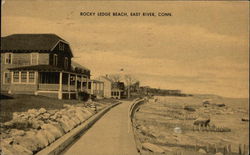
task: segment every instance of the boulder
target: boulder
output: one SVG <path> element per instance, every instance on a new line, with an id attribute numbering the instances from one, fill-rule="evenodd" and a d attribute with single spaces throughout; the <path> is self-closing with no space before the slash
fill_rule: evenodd
<path id="1" fill-rule="evenodd" d="M 192 112 L 196 111 L 195 108 L 194 108 L 190 106 L 185 106 L 184 109 L 185 110 Z"/>
<path id="2" fill-rule="evenodd" d="M 33 153 L 29 150 L 25 148 L 22 146 L 15 144 L 11 145 L 1 145 L 1 146 L 2 151 L 1 154 L 6 155 L 32 155 Z"/>
<path id="3" fill-rule="evenodd" d="M 15 129 L 11 129 L 10 134 L 10 135 L 14 137 L 15 136 L 24 136 L 25 134 L 26 133 L 22 130 Z"/>
<path id="4" fill-rule="evenodd" d="M 1 143 L 2 145 L 6 145 L 13 144 L 14 140 L 12 137 L 10 138 L 1 139 Z"/>
<path id="5" fill-rule="evenodd" d="M 56 139 L 60 137 L 65 133 L 63 132 L 55 126 L 51 124 L 45 124 L 41 126 L 41 128 L 51 133 L 55 138 Z"/>
<path id="6" fill-rule="evenodd" d="M 42 114 L 48 111 L 44 108 L 41 108 L 38 110 L 39 114 Z"/>
<path id="7" fill-rule="evenodd" d="M 71 129 L 69 125 L 65 119 L 61 118 L 56 120 L 58 121 L 58 122 L 64 131 L 66 133 L 70 131 Z"/>
<path id="8" fill-rule="evenodd" d="M 216 104 L 216 106 L 221 107 L 225 107 L 226 105 L 222 103 L 223 104 Z"/>
<path id="9" fill-rule="evenodd" d="M 49 144 L 55 141 L 56 138 L 53 134 L 53 133 L 48 130 L 43 130 L 44 133 L 47 138 L 47 139 L 49 143 Z"/>
<path id="10" fill-rule="evenodd" d="M 27 112 L 27 113 L 32 114 L 37 114 L 39 112 L 35 109 L 29 109 Z"/>
<path id="11" fill-rule="evenodd" d="M 30 126 L 34 129 L 41 129 L 41 126 L 45 123 L 43 121 L 39 120 L 33 120 L 29 122 L 33 125 Z"/>
<path id="12" fill-rule="evenodd" d="M 206 127 L 209 126 L 210 120 L 210 118 L 197 118 L 194 122 L 193 124 L 195 125 L 202 126 Z"/>
<path id="13" fill-rule="evenodd" d="M 220 152 L 216 152 L 218 153 L 215 153 L 215 155 L 222 155 L 224 154 Z"/>
<path id="14" fill-rule="evenodd" d="M 198 152 L 204 154 L 208 153 L 203 149 L 200 148 Z"/>
<path id="15" fill-rule="evenodd" d="M 244 121 L 249 122 L 249 118 L 248 117 L 244 117 L 240 120 Z"/>
<path id="16" fill-rule="evenodd" d="M 33 152 L 20 145 L 15 144 L 14 143 L 12 147 L 19 153 L 17 154 L 24 155 L 33 155 Z"/>
<path id="17" fill-rule="evenodd" d="M 36 135 L 36 138 L 38 143 L 38 147 L 42 149 L 43 148 L 47 146 L 48 146 L 49 142 L 43 130 L 39 130 Z"/>
<path id="18" fill-rule="evenodd" d="M 160 147 L 154 144 L 146 142 L 147 143 L 143 143 L 142 146 L 144 149 L 152 151 L 152 152 L 163 153 L 165 152 L 164 149 L 163 149 Z"/>
<path id="19" fill-rule="evenodd" d="M 14 139 L 14 143 L 18 144 L 29 150 L 33 152 L 34 151 L 36 151 L 38 147 L 37 144 L 37 140 L 35 136 L 35 134 L 28 133 L 27 135 L 27 132 L 25 136 L 21 136 L 13 137 Z"/>

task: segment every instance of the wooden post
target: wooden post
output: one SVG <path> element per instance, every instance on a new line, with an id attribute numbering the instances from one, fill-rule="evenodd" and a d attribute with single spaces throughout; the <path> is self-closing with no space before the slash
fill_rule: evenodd
<path id="1" fill-rule="evenodd" d="M 59 77 L 59 86 L 58 95 L 58 99 L 62 99 L 62 72 L 60 72 Z"/>
<path id="2" fill-rule="evenodd" d="M 246 148 L 246 144 L 244 144 L 243 149 L 243 155 L 246 155 L 246 151 L 247 153 Z"/>
<path id="3" fill-rule="evenodd" d="M 35 82 L 34 80 L 36 87 L 36 89 L 34 94 L 37 95 L 38 95 L 39 83 L 38 74 L 39 76 L 38 72 L 34 72 L 34 78 Z"/>
<path id="4" fill-rule="evenodd" d="M 80 79 L 81 86 L 80 84 L 81 88 L 81 91 L 83 91 L 83 79 L 82 81 L 83 77 L 81 76 L 80 75 L 81 81 Z"/>
<path id="5" fill-rule="evenodd" d="M 228 145 L 228 151 L 230 155 L 231 153 L 231 144 Z"/>
<path id="6" fill-rule="evenodd" d="M 239 155 L 242 155 L 242 151 L 241 144 L 239 144 Z"/>
<path id="7" fill-rule="evenodd" d="M 70 82 L 70 76 L 71 76 L 69 72 L 68 75 L 68 91 L 69 99 L 71 99 L 71 97 L 70 92 L 71 90 L 70 85 L 71 87 Z"/>
<path id="8" fill-rule="evenodd" d="M 77 74 L 75 74 L 75 90 L 77 93 Z"/>

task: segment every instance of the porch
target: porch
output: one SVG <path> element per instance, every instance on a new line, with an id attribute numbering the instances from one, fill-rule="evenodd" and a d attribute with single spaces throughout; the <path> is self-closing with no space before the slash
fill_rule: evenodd
<path id="1" fill-rule="evenodd" d="M 88 89 L 89 81 L 90 81 L 88 77 L 84 75 L 68 72 L 61 71 L 63 72 L 38 72 L 37 92 L 38 93 L 47 93 L 45 92 L 52 93 L 58 93 L 58 98 L 61 99 L 63 98 L 63 94 L 72 94 L 72 93 L 76 95 L 76 99 L 77 97 L 77 93 L 79 92 L 83 92 L 90 93 L 90 90 Z M 70 100 L 70 96 L 72 95 L 68 95 Z"/>

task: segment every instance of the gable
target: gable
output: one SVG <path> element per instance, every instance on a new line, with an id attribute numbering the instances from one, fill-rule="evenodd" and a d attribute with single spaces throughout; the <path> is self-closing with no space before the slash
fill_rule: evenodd
<path id="1" fill-rule="evenodd" d="M 66 41 L 60 40 L 51 48 L 51 51 L 53 51 L 65 53 L 71 57 L 73 57 L 73 54 L 71 50 L 70 46 Z"/>

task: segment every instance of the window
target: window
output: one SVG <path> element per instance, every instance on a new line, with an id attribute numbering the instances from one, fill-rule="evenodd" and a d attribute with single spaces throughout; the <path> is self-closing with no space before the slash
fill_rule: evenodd
<path id="1" fill-rule="evenodd" d="M 63 43 L 59 43 L 59 50 L 62 51 L 64 50 L 64 44 Z"/>
<path id="2" fill-rule="evenodd" d="M 65 57 L 64 62 L 64 66 L 66 70 L 68 67 L 68 57 Z"/>
<path id="3" fill-rule="evenodd" d="M 6 72 L 4 75 L 4 83 L 7 84 L 11 83 L 11 73 L 10 72 Z"/>
<path id="4" fill-rule="evenodd" d="M 5 64 L 11 64 L 12 62 L 12 54 L 10 53 L 5 53 Z"/>
<path id="5" fill-rule="evenodd" d="M 26 83 L 27 81 L 27 72 L 21 72 L 21 81 L 22 83 Z"/>
<path id="6" fill-rule="evenodd" d="M 19 72 L 14 72 L 13 75 L 13 82 L 19 82 Z"/>
<path id="7" fill-rule="evenodd" d="M 34 83 L 35 79 L 35 73 L 33 72 L 29 72 L 29 83 Z"/>
<path id="8" fill-rule="evenodd" d="M 31 64 L 38 64 L 38 53 L 31 53 Z"/>
<path id="9" fill-rule="evenodd" d="M 57 54 L 54 54 L 53 57 L 53 65 L 57 66 L 58 62 L 58 58 Z"/>

